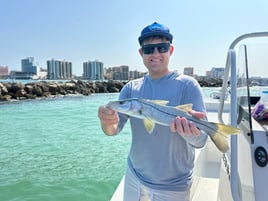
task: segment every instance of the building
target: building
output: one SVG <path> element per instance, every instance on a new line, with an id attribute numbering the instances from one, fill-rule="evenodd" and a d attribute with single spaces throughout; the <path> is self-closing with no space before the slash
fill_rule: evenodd
<path id="1" fill-rule="evenodd" d="M 64 60 L 62 61 L 52 59 L 47 61 L 47 79 L 72 79 L 72 63 Z"/>
<path id="2" fill-rule="evenodd" d="M 40 68 L 35 64 L 34 57 L 28 57 L 26 58 L 21 60 L 21 72 L 17 73 L 14 74 L 16 80 L 17 79 L 34 79 L 40 76 L 39 75 Z"/>
<path id="3" fill-rule="evenodd" d="M 122 80 L 124 81 L 136 79 L 144 76 L 147 72 L 140 72 L 136 70 L 132 71 L 129 71 L 129 67 L 125 65 L 121 65 L 123 66 L 115 67 L 104 68 L 104 75 L 105 79 L 112 80 Z"/>
<path id="4" fill-rule="evenodd" d="M 129 80 L 129 66 L 125 65 L 121 65 L 123 66 L 120 66 L 120 79 L 123 80 Z"/>
<path id="5" fill-rule="evenodd" d="M 113 72 L 112 67 L 108 67 L 110 68 L 104 68 L 104 79 L 111 80 L 112 80 L 113 74 Z"/>
<path id="6" fill-rule="evenodd" d="M 35 75 L 38 76 L 39 74 L 39 67 L 35 64 L 34 57 L 29 57 L 25 59 L 22 59 L 21 62 L 21 72 L 24 73 L 31 75 Z"/>
<path id="7" fill-rule="evenodd" d="M 41 68 L 40 66 L 39 78 L 42 79 L 46 79 L 47 77 L 47 69 Z"/>
<path id="8" fill-rule="evenodd" d="M 131 80 L 143 77 L 147 72 L 143 73 L 145 72 L 140 72 L 136 70 L 132 71 L 130 71 L 129 74 L 129 80 Z"/>
<path id="9" fill-rule="evenodd" d="M 129 80 L 129 66 L 123 65 L 118 67 L 113 67 L 112 70 L 112 79 L 115 80 Z"/>
<path id="10" fill-rule="evenodd" d="M 0 66 L 0 76 L 8 76 L 8 71 L 9 73 L 8 67 L 9 66 Z"/>
<path id="11" fill-rule="evenodd" d="M 185 67 L 184 70 L 183 74 L 184 73 L 186 75 L 194 77 L 194 68 L 192 67 Z"/>
<path id="12" fill-rule="evenodd" d="M 101 62 L 96 60 L 94 61 L 88 61 L 83 63 L 83 78 L 87 80 L 103 80 L 104 78 L 104 73 L 103 62 Z"/>
<path id="13" fill-rule="evenodd" d="M 31 74 L 19 71 L 10 71 L 10 76 L 9 74 L 10 79 L 17 79 L 26 80 L 33 79 L 33 75 Z"/>
<path id="14" fill-rule="evenodd" d="M 224 75 L 224 68 L 222 67 L 213 67 L 210 72 L 207 72 L 207 75 L 211 75 L 208 77 L 212 78 L 217 79 L 223 79 Z"/>

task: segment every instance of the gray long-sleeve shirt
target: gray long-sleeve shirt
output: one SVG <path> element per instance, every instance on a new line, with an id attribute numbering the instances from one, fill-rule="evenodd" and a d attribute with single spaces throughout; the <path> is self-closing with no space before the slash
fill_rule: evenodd
<path id="1" fill-rule="evenodd" d="M 200 136 L 183 137 L 175 133 L 171 132 L 169 127 L 158 125 L 157 124 L 152 134 L 148 134 L 143 125 L 143 121 L 134 117 L 130 117 L 130 121 L 132 133 L 132 142 L 128 158 L 128 164 L 133 173 L 139 178 L 142 183 L 150 188 L 175 191 L 185 191 L 191 186 L 192 180 L 192 172 L 194 164 L 195 148 L 199 148 L 204 146 L 208 136 L 202 132 Z M 139 98 L 155 100 L 169 100 L 169 106 L 174 106 L 191 103 L 193 104 L 193 109 L 197 111 L 205 112 L 202 91 L 197 81 L 190 77 L 174 71 L 159 79 L 153 79 L 148 75 L 147 75 L 140 79 L 134 80 L 126 84 L 121 91 L 119 98 L 120 100 L 130 98 Z M 119 113 L 120 120 L 118 132 L 122 130 L 129 117 Z"/>

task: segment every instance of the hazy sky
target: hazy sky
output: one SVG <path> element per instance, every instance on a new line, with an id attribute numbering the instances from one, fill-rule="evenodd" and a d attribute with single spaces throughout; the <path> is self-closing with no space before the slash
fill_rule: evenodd
<path id="1" fill-rule="evenodd" d="M 34 57 L 36 62 L 46 69 L 46 61 L 52 59 L 71 61 L 73 65 L 73 74 L 81 75 L 83 62 L 91 60 L 98 60 L 104 63 L 104 67 L 127 65 L 133 70 L 146 71 L 138 51 L 139 46 L 137 38 L 144 27 L 156 21 L 169 27 L 174 38 L 175 51 L 171 59 L 170 65 L 171 69 L 183 70 L 184 67 L 190 66 L 195 68 L 195 73 L 202 75 L 213 67 L 224 67 L 227 51 L 230 44 L 235 38 L 242 34 L 257 31 L 268 31 L 268 0 L 202 0 L 163 0 L 76 0 L 0 0 L 0 66 L 8 65 L 10 70 L 21 70 L 21 59 L 28 57 Z"/>

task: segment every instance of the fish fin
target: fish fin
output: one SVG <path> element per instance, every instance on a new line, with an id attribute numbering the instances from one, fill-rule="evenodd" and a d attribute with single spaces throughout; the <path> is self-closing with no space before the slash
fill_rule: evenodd
<path id="1" fill-rule="evenodd" d="M 156 104 L 162 105 L 166 105 L 170 102 L 169 101 L 165 100 L 149 100 L 152 102 Z"/>
<path id="2" fill-rule="evenodd" d="M 183 110 L 187 112 L 191 111 L 192 109 L 192 105 L 194 104 L 185 104 L 183 105 L 179 105 L 174 108 L 178 109 Z"/>
<path id="3" fill-rule="evenodd" d="M 215 135 L 211 136 L 210 137 L 213 142 L 218 149 L 219 150 L 223 153 L 226 153 L 229 149 L 229 145 L 227 136 L 225 136 L 221 135 L 217 133 Z"/>
<path id="4" fill-rule="evenodd" d="M 237 128 L 232 126 L 218 123 L 213 123 L 216 124 L 216 127 L 217 131 L 215 132 L 221 133 L 219 134 L 227 136 L 229 135 L 238 134 L 240 131 L 241 130 Z"/>
<path id="5" fill-rule="evenodd" d="M 143 122 L 146 129 L 149 134 L 151 134 L 153 132 L 155 125 L 154 121 L 148 118 L 144 119 L 143 118 Z"/>
<path id="6" fill-rule="evenodd" d="M 210 122 L 210 123 L 215 125 L 216 126 L 216 130 L 214 134 L 210 135 L 210 137 L 216 146 L 221 152 L 226 153 L 228 150 L 229 149 L 228 138 L 229 135 L 237 134 L 241 131 L 238 128 L 223 124 L 215 123 Z"/>

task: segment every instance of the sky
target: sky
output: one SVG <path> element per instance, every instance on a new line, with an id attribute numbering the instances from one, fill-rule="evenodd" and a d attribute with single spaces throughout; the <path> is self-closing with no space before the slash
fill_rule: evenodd
<path id="1" fill-rule="evenodd" d="M 203 75 L 213 67 L 224 67 L 228 48 L 233 40 L 242 34 L 258 31 L 268 31 L 268 0 L 262 0 L 185 0 L 106 0 L 0 0 L 0 66 L 8 66 L 10 70 L 21 70 L 21 58 L 33 57 L 39 66 L 46 68 L 46 61 L 51 59 L 71 61 L 73 66 L 73 74 L 82 75 L 83 62 L 97 60 L 103 62 L 104 67 L 127 65 L 133 70 L 146 71 L 138 51 L 139 47 L 138 38 L 143 28 L 154 22 L 158 22 L 169 27 L 174 39 L 173 43 L 175 50 L 170 60 L 170 68 L 182 71 L 184 67 L 194 67 L 196 74 Z M 260 73 L 264 73 L 263 69 Z"/>

